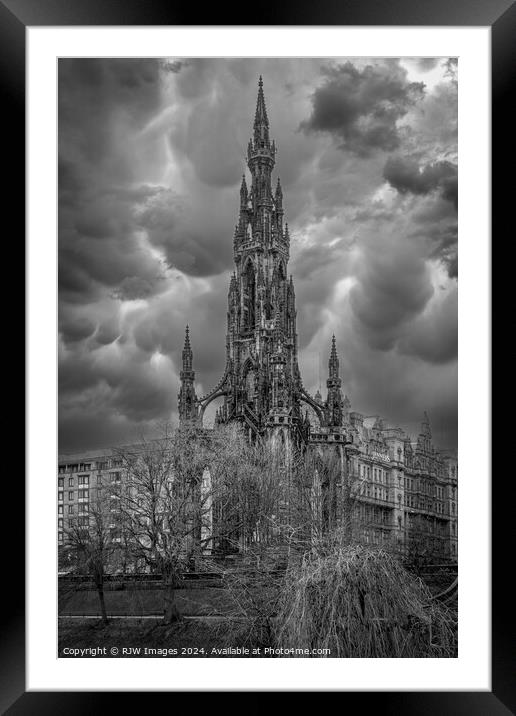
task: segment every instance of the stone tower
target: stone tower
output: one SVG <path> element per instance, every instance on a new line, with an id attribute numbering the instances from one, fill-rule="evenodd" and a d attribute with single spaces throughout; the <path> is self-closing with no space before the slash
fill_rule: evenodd
<path id="1" fill-rule="evenodd" d="M 310 423 L 301 410 L 301 401 L 311 406 L 320 425 L 332 429 L 342 426 L 343 403 L 336 345 L 333 337 L 329 362 L 328 397 L 326 402 L 316 400 L 304 390 L 299 372 L 295 294 L 292 276 L 288 275 L 290 240 L 288 226 L 284 219 L 283 195 L 279 178 L 273 190 L 272 173 L 275 165 L 276 145 L 271 138 L 262 81 L 260 76 L 252 136 L 247 147 L 247 164 L 250 175 L 249 186 L 244 174 L 241 181 L 239 214 L 233 237 L 234 269 L 230 279 L 228 297 L 225 371 L 219 383 L 204 396 L 196 398 L 193 384 L 194 377 L 188 331 L 185 343 L 179 400 L 180 421 L 194 419 L 201 423 L 206 406 L 215 399 L 223 396 L 224 400 L 216 415 L 216 424 L 238 421 L 247 429 L 250 440 L 259 436 L 270 437 L 295 446 L 310 440 Z"/>

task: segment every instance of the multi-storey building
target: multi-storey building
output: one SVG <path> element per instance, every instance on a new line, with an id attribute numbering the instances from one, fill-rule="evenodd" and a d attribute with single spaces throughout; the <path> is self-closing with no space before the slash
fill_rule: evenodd
<path id="1" fill-rule="evenodd" d="M 353 432 L 354 442 L 346 448 L 347 471 L 338 475 L 335 487 L 336 524 L 341 523 L 344 509 L 344 480 L 349 481 L 351 498 L 348 504 L 352 514 L 352 539 L 369 544 L 388 547 L 409 556 L 457 561 L 458 480 L 456 456 L 439 452 L 432 444 L 429 421 L 425 413 L 420 435 L 413 441 L 402 429 L 388 427 L 377 417 L 367 418 L 356 412 L 350 412 L 347 417 L 348 430 Z M 126 477 L 117 451 L 93 451 L 85 453 L 59 456 L 57 514 L 58 544 L 63 544 L 65 530 L 71 516 L 77 525 L 88 525 L 89 506 L 94 500 L 100 486 L 108 486 L 112 501 L 113 522 L 110 526 L 114 533 L 118 530 L 116 496 Z M 314 449 L 331 434 L 311 427 L 311 438 Z"/>
<path id="2" fill-rule="evenodd" d="M 65 531 L 70 524 L 74 524 L 80 527 L 90 525 L 90 506 L 95 500 L 101 487 L 109 486 L 113 502 L 113 515 L 116 511 L 115 499 L 122 481 L 123 471 L 121 467 L 121 460 L 112 451 L 92 451 L 92 452 L 60 457 L 58 463 L 57 525 L 58 529 L 58 545 L 63 544 Z M 116 530 L 115 518 L 113 518 L 112 530 Z"/>
<path id="3" fill-rule="evenodd" d="M 287 455 L 314 449 L 323 455 L 331 450 L 339 456 L 341 466 L 334 480 L 314 486 L 325 495 L 321 517 L 324 523 L 339 525 L 345 512 L 353 515 L 354 536 L 370 543 L 390 545 L 403 551 L 455 559 L 457 555 L 457 460 L 439 453 L 432 444 L 429 421 L 425 414 L 420 435 L 414 443 L 400 428 L 387 427 L 379 418 L 371 419 L 351 410 L 350 400 L 342 393 L 336 342 L 333 336 L 329 356 L 326 400 L 320 394 L 310 395 L 303 385 L 299 368 L 294 281 L 288 274 L 290 234 L 284 218 L 283 193 L 279 179 L 273 192 L 271 175 L 275 165 L 276 145 L 271 139 L 262 81 L 260 76 L 252 139 L 248 143 L 247 163 L 251 178 L 249 188 L 244 175 L 240 189 L 240 208 L 233 239 L 234 270 L 229 281 L 225 368 L 218 384 L 201 398 L 196 393 L 192 343 L 187 326 L 183 351 L 178 404 L 180 423 L 202 426 L 205 410 L 214 399 L 224 400 L 215 415 L 215 426 L 231 423 L 239 423 L 252 441 L 269 440 L 284 447 Z M 114 456 L 92 455 L 61 459 L 59 473 L 58 529 L 62 528 L 64 516 L 76 511 L 86 520 L 89 481 L 103 479 L 103 474 L 118 475 Z"/>

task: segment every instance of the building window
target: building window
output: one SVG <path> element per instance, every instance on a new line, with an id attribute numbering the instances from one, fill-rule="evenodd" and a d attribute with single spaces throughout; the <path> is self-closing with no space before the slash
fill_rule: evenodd
<path id="1" fill-rule="evenodd" d="M 68 514 L 74 514 L 74 505 L 68 505 Z"/>
<path id="2" fill-rule="evenodd" d="M 78 505 L 78 510 L 79 514 L 81 514 L 88 513 L 88 507 L 89 507 L 87 503 L 82 503 Z"/>
<path id="3" fill-rule="evenodd" d="M 74 478 L 72 477 L 70 477 L 68 483 L 69 487 L 73 487 L 74 485 Z"/>
<path id="4" fill-rule="evenodd" d="M 89 497 L 89 489 L 81 489 L 78 491 L 78 495 L 79 499 L 88 499 Z"/>
<path id="5" fill-rule="evenodd" d="M 111 483 L 116 483 L 121 481 L 121 473 L 119 472 L 113 472 L 115 473 L 111 473 L 110 477 L 111 479 Z"/>
<path id="6" fill-rule="evenodd" d="M 62 515 L 63 513 L 63 505 L 58 505 L 58 514 Z"/>
<path id="7" fill-rule="evenodd" d="M 58 494 L 58 501 L 62 502 L 63 500 L 63 493 L 61 490 Z"/>
<path id="8" fill-rule="evenodd" d="M 64 533 L 60 532 L 58 534 L 58 541 L 61 542 L 63 541 L 63 534 Z"/>
<path id="9" fill-rule="evenodd" d="M 69 491 L 68 494 L 68 499 L 69 501 L 73 501 L 74 499 L 74 491 Z"/>
<path id="10" fill-rule="evenodd" d="M 58 478 L 58 487 L 60 488 L 64 487 L 64 478 Z"/>
<path id="11" fill-rule="evenodd" d="M 81 485 L 89 485 L 89 476 L 87 475 L 83 476 L 79 476 L 78 481 L 79 481 L 78 484 Z"/>
<path id="12" fill-rule="evenodd" d="M 63 527 L 63 518 L 59 518 L 58 521 L 58 527 L 61 528 Z"/>

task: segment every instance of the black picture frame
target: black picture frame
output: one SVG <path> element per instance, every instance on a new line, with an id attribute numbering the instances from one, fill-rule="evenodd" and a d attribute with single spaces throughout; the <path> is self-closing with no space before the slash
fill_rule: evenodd
<path id="1" fill-rule="evenodd" d="M 229 5 L 212 4 L 202 8 L 187 4 L 181 8 L 166 0 L 0 0 L 0 81 L 4 98 L 2 115 L 6 123 L 4 151 L 13 151 L 12 160 L 4 160 L 4 170 L 8 167 L 7 205 L 11 215 L 17 217 L 16 232 L 21 234 L 25 212 L 25 40 L 27 27 L 42 26 L 107 25 L 277 25 L 490 26 L 492 34 L 492 231 L 501 239 L 502 230 L 513 226 L 508 215 L 513 203 L 510 182 L 505 181 L 504 166 L 514 167 L 514 124 L 514 100 L 510 81 L 516 68 L 516 6 L 512 0 L 388 0 L 343 0 L 338 4 L 329 0 L 320 0 L 316 3 L 285 2 L 260 6 L 251 3 L 246 13 L 241 8 L 235 16 Z M 509 558 L 512 501 L 507 498 L 504 471 L 493 472 L 492 519 L 492 692 L 347 692 L 342 695 L 347 708 L 358 696 L 362 707 L 379 708 L 383 714 L 479 714 L 493 716 L 516 712 L 514 658 L 516 650 L 508 626 L 512 620 L 514 596 L 506 581 L 506 569 Z M 23 714 L 81 714 L 101 710 L 107 699 L 116 699 L 119 709 L 121 693 L 105 692 L 25 692 L 25 628 L 23 568 L 24 554 L 24 528 L 16 519 L 3 539 L 10 544 L 4 555 L 4 567 L 9 583 L 2 596 L 8 600 L 2 611 L 0 662 L 2 677 L 0 708 L 11 716 Z M 18 468 L 4 483 L 4 504 L 24 504 L 24 485 Z M 509 429 L 501 426 L 497 433 L 493 432 L 492 455 L 504 444 Z M 504 301 L 501 286 L 493 294 L 493 301 Z M 24 241 L 20 235 L 17 245 L 23 262 Z M 130 698 L 139 702 L 142 696 L 131 693 Z M 505 231 L 507 243 L 514 231 Z M 493 311 L 493 330 L 498 312 Z"/>

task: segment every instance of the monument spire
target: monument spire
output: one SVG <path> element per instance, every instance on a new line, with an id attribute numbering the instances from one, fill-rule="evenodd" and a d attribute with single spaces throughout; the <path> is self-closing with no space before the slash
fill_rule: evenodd
<path id="1" fill-rule="evenodd" d="M 258 86 L 259 85 L 254 123 L 254 137 L 255 145 L 262 143 L 267 147 L 269 144 L 269 126 L 263 89 L 263 82 L 261 74 L 260 76 Z"/>

